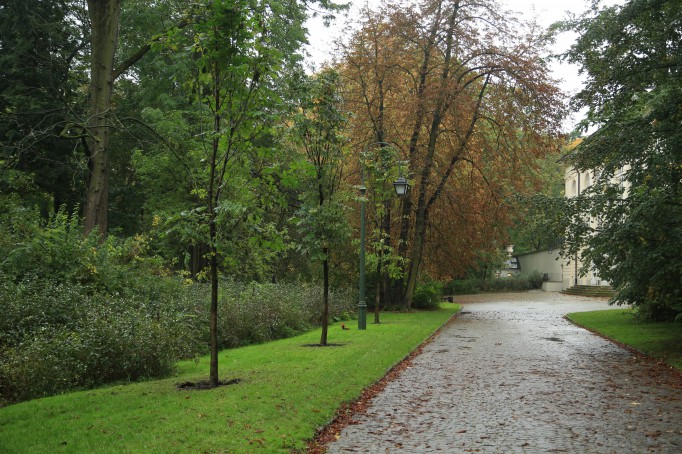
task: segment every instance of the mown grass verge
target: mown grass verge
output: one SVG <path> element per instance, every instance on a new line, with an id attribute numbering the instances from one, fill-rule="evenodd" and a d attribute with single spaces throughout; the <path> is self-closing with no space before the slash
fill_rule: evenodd
<path id="1" fill-rule="evenodd" d="M 599 311 L 574 313 L 568 314 L 567 318 L 577 324 L 650 356 L 664 361 L 677 369 L 682 370 L 682 324 L 671 322 L 666 323 L 654 322 L 642 322 L 636 318 L 630 309 L 615 309 Z"/>
<path id="2" fill-rule="evenodd" d="M 460 308 L 456 305 L 444 304 L 439 311 L 407 313 L 383 313 L 381 325 L 368 324 L 366 331 L 342 330 L 339 324 L 330 327 L 329 342 L 341 345 L 328 347 L 303 346 L 319 342 L 320 329 L 293 338 L 220 352 L 220 380 L 240 379 L 241 383 L 203 391 L 182 391 L 177 388 L 178 383 L 207 379 L 209 358 L 179 364 L 177 375 L 170 379 L 114 386 L 30 401 L 0 409 L 0 452 L 213 452 L 238 453 L 259 451 L 284 452 L 303 449 L 319 428 L 331 421 L 340 405 L 358 397 L 363 389 L 376 381 L 440 327 Z"/>

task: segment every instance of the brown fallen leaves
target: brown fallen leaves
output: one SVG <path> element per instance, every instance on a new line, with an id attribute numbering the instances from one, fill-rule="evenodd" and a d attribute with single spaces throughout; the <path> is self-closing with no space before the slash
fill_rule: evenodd
<path id="1" fill-rule="evenodd" d="M 424 347 L 432 341 L 444 328 L 455 320 L 457 313 L 455 315 L 422 344 L 389 370 L 387 374 L 372 385 L 364 389 L 360 397 L 356 400 L 350 403 L 343 404 L 337 412 L 335 417 L 330 424 L 320 429 L 314 439 L 309 441 L 306 452 L 309 454 L 321 454 L 326 452 L 326 445 L 338 439 L 342 430 L 347 426 L 352 425 L 359 424 L 352 416 L 365 413 L 370 404 L 372 399 L 385 388 L 387 384 L 396 379 L 403 370 L 411 366 L 413 359 L 421 353 Z"/>

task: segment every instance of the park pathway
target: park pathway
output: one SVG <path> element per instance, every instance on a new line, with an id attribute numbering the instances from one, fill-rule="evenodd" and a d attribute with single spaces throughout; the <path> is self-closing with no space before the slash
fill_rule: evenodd
<path id="1" fill-rule="evenodd" d="M 555 293 L 530 292 L 518 294 L 481 295 L 456 298 L 465 306 L 458 318 L 446 327 L 401 374 L 373 399 L 365 414 L 355 415 L 354 420 L 328 448 L 329 453 L 419 453 L 423 452 L 540 453 L 682 453 L 682 378 L 669 370 L 646 360 L 564 320 L 565 313 L 609 308 L 603 300 L 566 296 Z"/>

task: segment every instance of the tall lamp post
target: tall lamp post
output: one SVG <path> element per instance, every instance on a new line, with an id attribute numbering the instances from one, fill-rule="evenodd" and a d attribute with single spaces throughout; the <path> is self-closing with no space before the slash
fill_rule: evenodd
<path id="1" fill-rule="evenodd" d="M 366 187 L 364 183 L 364 174 L 360 188 L 361 202 L 361 215 L 360 238 L 359 274 L 360 272 L 359 283 L 358 323 L 358 330 L 366 330 L 366 316 L 367 308 L 365 298 L 365 238 L 366 234 L 365 229 L 365 199 Z"/>
<path id="2" fill-rule="evenodd" d="M 359 275 L 359 292 L 358 315 L 358 330 L 366 330 L 366 318 L 367 308 L 366 304 L 365 273 L 365 241 L 366 237 L 365 220 L 365 199 L 366 189 L 364 178 L 364 173 L 361 169 L 361 185 L 359 189 L 361 198 L 361 213 L 360 234 Z M 407 192 L 409 188 L 409 183 L 406 178 L 401 176 L 393 183 L 397 196 L 404 196 Z M 382 144 L 390 145 L 384 142 L 376 142 L 365 147 L 365 151 L 372 145 Z"/>

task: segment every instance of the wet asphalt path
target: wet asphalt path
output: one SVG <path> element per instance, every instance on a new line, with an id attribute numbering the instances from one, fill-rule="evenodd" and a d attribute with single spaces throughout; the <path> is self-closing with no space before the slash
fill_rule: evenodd
<path id="1" fill-rule="evenodd" d="M 532 292 L 519 294 L 480 295 L 457 298 L 465 306 L 457 320 L 444 329 L 405 370 L 374 399 L 365 414 L 356 415 L 354 423 L 345 428 L 337 441 L 329 445 L 328 452 L 395 453 L 441 452 L 524 453 L 568 452 L 573 453 L 682 453 L 682 378 L 667 369 L 645 360 L 601 338 L 571 324 L 562 318 L 565 313 L 609 308 L 604 300 L 567 296 L 555 293 Z"/>

